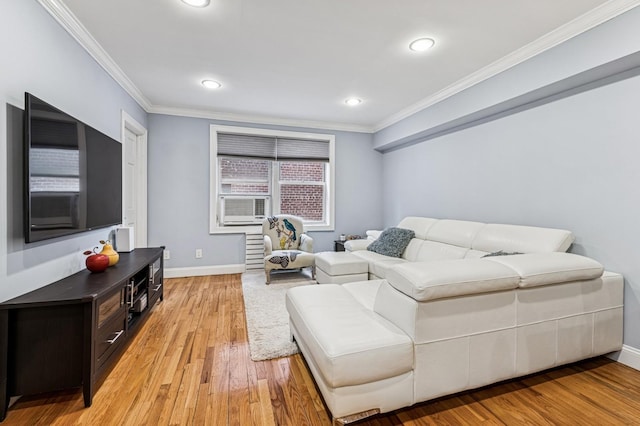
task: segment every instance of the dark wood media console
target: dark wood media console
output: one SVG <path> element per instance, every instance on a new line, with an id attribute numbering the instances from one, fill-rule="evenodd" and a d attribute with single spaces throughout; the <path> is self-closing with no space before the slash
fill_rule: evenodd
<path id="1" fill-rule="evenodd" d="M 163 247 L 136 249 L 129 253 L 120 253 L 120 262 L 101 273 L 92 274 L 86 269 L 66 278 L 0 304 L 0 422 L 6 417 L 10 397 L 20 395 L 29 395 L 77 387 L 82 387 L 85 407 L 90 406 L 98 383 L 119 358 L 130 340 L 148 316 L 151 307 L 159 300 L 163 300 Z"/>

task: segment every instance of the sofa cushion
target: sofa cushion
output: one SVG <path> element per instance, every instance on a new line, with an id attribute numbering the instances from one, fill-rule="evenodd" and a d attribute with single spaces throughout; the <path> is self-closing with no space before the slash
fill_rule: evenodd
<path id="1" fill-rule="evenodd" d="M 519 287 L 532 287 L 573 281 L 594 279 L 599 277 L 603 274 L 604 268 L 600 263 L 592 259 L 579 255 L 568 253 L 554 252 L 550 253 L 533 253 L 514 256 L 499 256 L 486 258 L 487 261 L 495 262 L 509 267 L 521 276 Z"/>
<path id="2" fill-rule="evenodd" d="M 401 264 L 406 262 L 406 260 L 399 258 L 387 258 L 388 260 L 377 261 L 369 263 L 369 273 L 377 277 L 382 278 L 386 278 L 387 272 L 390 268 L 396 265 Z"/>
<path id="3" fill-rule="evenodd" d="M 504 290 L 517 288 L 521 277 L 510 267 L 485 259 L 455 259 L 427 262 L 408 262 L 389 269 L 386 278 L 393 287 L 418 301 L 425 301 L 437 299 L 472 294 Z"/>
<path id="4" fill-rule="evenodd" d="M 400 257 L 411 240 L 415 236 L 415 232 L 413 230 L 401 228 L 392 227 L 384 230 L 377 239 L 370 244 L 366 249 L 370 251 L 392 257 Z"/>
<path id="5" fill-rule="evenodd" d="M 402 258 L 394 258 L 365 250 L 352 252 L 353 255 L 367 262 L 368 266 L 368 272 L 380 278 L 385 278 L 387 269 L 393 265 L 406 262 L 406 260 Z"/>
<path id="6" fill-rule="evenodd" d="M 453 259 L 463 259 L 469 249 L 449 244 L 431 241 L 423 241 L 413 260 L 417 262 L 426 261 L 431 261 Z M 408 253 L 405 252 L 405 255 L 408 260 Z"/>
<path id="7" fill-rule="evenodd" d="M 520 252 L 506 252 L 502 250 L 499 250 L 499 251 L 488 253 L 482 256 L 483 258 L 499 256 L 506 256 L 524 254 Z"/>
<path id="8" fill-rule="evenodd" d="M 334 283 L 320 286 L 303 286 L 289 289 L 286 294 L 286 306 L 295 329 L 310 350 L 305 356 L 312 356 L 326 384 L 332 388 L 368 383 L 400 375 L 413 370 L 413 342 L 402 330 L 360 303 L 347 289 Z"/>
<path id="9" fill-rule="evenodd" d="M 466 252 L 465 257 L 466 259 L 471 258 L 481 258 L 488 254 L 490 254 L 486 252 L 477 250 L 471 249 Z"/>

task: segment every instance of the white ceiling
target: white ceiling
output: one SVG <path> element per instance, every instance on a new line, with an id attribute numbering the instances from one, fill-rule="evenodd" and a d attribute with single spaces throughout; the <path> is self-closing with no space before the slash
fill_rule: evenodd
<path id="1" fill-rule="evenodd" d="M 212 0 L 208 8 L 193 8 L 177 0 L 39 0 L 85 47 L 147 111 L 152 112 L 257 122 L 364 131 L 375 131 L 473 84 L 483 80 L 629 9 L 632 2 L 619 0 Z M 408 50 L 408 42 L 420 37 L 433 37 L 436 41 L 435 48 L 420 54 Z M 206 90 L 199 83 L 204 79 L 213 79 L 223 83 L 221 90 Z M 364 100 L 358 107 L 348 107 L 343 101 L 351 95 Z"/>

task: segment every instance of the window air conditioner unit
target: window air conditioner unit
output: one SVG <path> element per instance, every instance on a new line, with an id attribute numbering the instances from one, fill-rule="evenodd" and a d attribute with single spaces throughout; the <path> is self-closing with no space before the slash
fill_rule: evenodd
<path id="1" fill-rule="evenodd" d="M 261 224 L 264 219 L 269 213 L 269 204 L 270 198 L 267 196 L 222 196 L 220 199 L 221 218 L 220 222 L 224 225 L 240 225 Z"/>

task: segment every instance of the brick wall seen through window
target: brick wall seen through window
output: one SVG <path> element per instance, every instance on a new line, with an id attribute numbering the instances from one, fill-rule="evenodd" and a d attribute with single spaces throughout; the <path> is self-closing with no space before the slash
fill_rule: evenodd
<path id="1" fill-rule="evenodd" d="M 325 181 L 325 163 L 317 162 L 282 162 L 279 164 L 280 176 L 280 212 L 299 216 L 308 221 L 322 221 L 324 216 L 325 187 L 321 184 Z M 309 183 L 320 183 L 315 185 Z"/>
<path id="2" fill-rule="evenodd" d="M 220 169 L 221 183 L 220 188 L 222 194 L 265 195 L 269 195 L 270 167 L 270 161 L 266 160 L 259 160 L 232 158 L 220 158 Z"/>
<path id="3" fill-rule="evenodd" d="M 308 221 L 323 221 L 325 212 L 325 176 L 326 162 L 278 162 L 279 174 L 280 213 L 299 216 Z M 220 172 L 220 193 L 226 195 L 270 195 L 270 174 L 272 167 L 270 160 L 259 160 L 221 157 L 219 162 Z"/>

